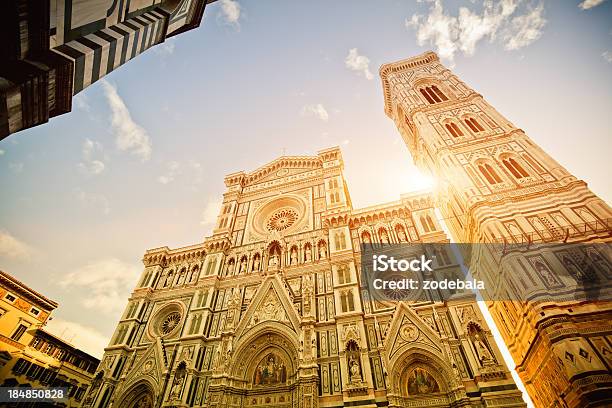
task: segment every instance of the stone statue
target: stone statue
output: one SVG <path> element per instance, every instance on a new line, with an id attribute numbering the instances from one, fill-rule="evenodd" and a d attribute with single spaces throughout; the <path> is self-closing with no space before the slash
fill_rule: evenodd
<path id="1" fill-rule="evenodd" d="M 297 265 L 298 263 L 298 259 L 297 250 L 294 248 L 291 253 L 291 265 Z"/>
<path id="2" fill-rule="evenodd" d="M 360 370 L 359 363 L 355 358 L 351 357 L 349 361 L 349 366 L 350 376 L 351 382 L 360 382 L 361 380 Z"/>
<path id="3" fill-rule="evenodd" d="M 310 262 L 312 258 L 312 253 L 310 245 L 305 248 L 305 262 Z"/>
<path id="4" fill-rule="evenodd" d="M 247 266 L 247 262 L 246 258 L 243 258 L 240 265 L 239 273 L 247 272 L 246 271 Z"/>
<path id="5" fill-rule="evenodd" d="M 388 235 L 386 231 L 383 231 L 381 234 L 381 243 L 384 244 L 388 244 L 389 242 L 389 240 Z"/>
<path id="6" fill-rule="evenodd" d="M 278 265 L 278 257 L 276 253 L 272 253 L 269 260 L 268 265 L 269 268 L 276 268 Z"/>
<path id="7" fill-rule="evenodd" d="M 481 361 L 482 362 L 489 361 L 493 360 L 490 352 L 486 345 L 483 342 L 480 337 L 477 334 L 474 340 L 474 344 L 478 354 Z"/>
<path id="8" fill-rule="evenodd" d="M 177 370 L 173 383 L 171 390 L 170 397 L 171 400 L 176 400 L 180 398 L 180 396 L 182 389 L 184 376 L 184 372 L 182 371 Z"/>
<path id="9" fill-rule="evenodd" d="M 323 244 L 319 246 L 319 253 L 320 259 L 324 259 L 327 257 L 327 253 L 326 246 L 327 245 Z"/>
<path id="10" fill-rule="evenodd" d="M 258 256 L 256 256 L 254 260 L 253 267 L 253 271 L 255 272 L 259 271 L 260 265 L 260 257 Z"/>
<path id="11" fill-rule="evenodd" d="M 407 240 L 406 234 L 403 228 L 400 228 L 398 233 L 400 242 L 406 242 Z"/>

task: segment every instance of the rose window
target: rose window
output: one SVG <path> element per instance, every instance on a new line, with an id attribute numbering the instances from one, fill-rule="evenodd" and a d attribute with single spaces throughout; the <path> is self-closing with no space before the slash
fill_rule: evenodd
<path id="1" fill-rule="evenodd" d="M 161 323 L 160 326 L 160 331 L 162 335 L 166 335 L 172 332 L 178 325 L 181 319 L 181 314 L 175 311 L 167 315 Z"/>
<path id="2" fill-rule="evenodd" d="M 294 210 L 289 208 L 285 208 L 277 211 L 273 214 L 269 218 L 266 224 L 266 228 L 270 231 L 281 231 L 286 229 L 290 227 L 295 223 L 298 218 L 298 213 Z"/>

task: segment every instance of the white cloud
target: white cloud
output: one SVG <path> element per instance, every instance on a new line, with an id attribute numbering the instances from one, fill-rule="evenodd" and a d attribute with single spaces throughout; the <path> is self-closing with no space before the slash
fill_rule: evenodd
<path id="1" fill-rule="evenodd" d="M 612 63 L 612 51 L 608 50 L 606 51 L 604 51 L 601 55 L 604 60 L 608 63 Z"/>
<path id="2" fill-rule="evenodd" d="M 96 175 L 102 173 L 105 168 L 105 164 L 102 160 L 98 160 L 102 157 L 94 158 L 97 156 L 101 155 L 103 151 L 103 146 L 98 142 L 87 139 L 83 142 L 82 151 L 82 157 L 83 161 L 79 163 L 79 168 L 88 173 Z"/>
<path id="3" fill-rule="evenodd" d="M 31 247 L 25 243 L 11 235 L 8 231 L 4 230 L 0 230 L 0 257 L 4 257 L 14 259 L 26 259 L 31 255 L 32 251 Z"/>
<path id="4" fill-rule="evenodd" d="M 8 165 L 9 169 L 16 174 L 20 173 L 23 171 L 24 165 L 23 163 L 19 162 L 10 162 Z"/>
<path id="5" fill-rule="evenodd" d="M 111 316 L 121 312 L 124 308 L 131 291 L 135 286 L 140 273 L 140 268 L 135 265 L 125 263 L 115 258 L 109 258 L 96 261 L 83 266 L 63 276 L 59 281 L 59 285 L 68 290 L 76 289 L 72 293 L 83 293 L 84 297 L 80 299 L 80 303 L 86 308 Z"/>
<path id="6" fill-rule="evenodd" d="M 440 56 L 452 62 L 457 52 L 461 52 L 465 55 L 469 56 L 475 53 L 478 43 L 482 40 L 493 42 L 497 40 L 503 41 L 506 49 L 513 50 L 527 46 L 540 37 L 546 21 L 543 17 L 544 8 L 542 3 L 532 9 L 526 11 L 519 11 L 519 6 L 523 0 L 505 0 L 498 2 L 484 0 L 478 3 L 482 5 L 479 12 L 464 7 L 460 7 L 456 16 L 445 12 L 442 0 L 434 0 L 427 16 L 415 14 L 405 21 L 406 28 L 415 29 L 417 41 L 420 46 L 433 45 Z"/>
<path id="7" fill-rule="evenodd" d="M 101 194 L 89 193 L 81 190 L 77 190 L 75 194 L 78 201 L 79 201 L 86 206 L 91 207 L 99 208 L 105 216 L 110 213 L 110 203 L 107 197 Z"/>
<path id="8" fill-rule="evenodd" d="M 204 209 L 202 214 L 202 218 L 200 224 L 207 227 L 212 227 L 216 223 L 221 207 L 222 203 L 222 199 L 216 199 L 214 200 L 210 200 L 206 205 Z"/>
<path id="9" fill-rule="evenodd" d="M 301 115 L 304 116 L 314 116 L 325 122 L 329 120 L 329 115 L 327 111 L 323 105 L 319 103 L 320 104 L 307 105 L 302 108 Z"/>
<path id="10" fill-rule="evenodd" d="M 104 348 L 108 345 L 110 339 L 105 336 L 93 327 L 84 325 L 78 323 L 65 320 L 60 318 L 52 317 L 45 326 L 45 330 L 66 341 L 95 357 L 101 358 L 104 352 Z"/>
<path id="11" fill-rule="evenodd" d="M 0 150 L 0 156 L 4 155 L 5 153 L 5 151 L 1 149 Z"/>
<path id="12" fill-rule="evenodd" d="M 241 6 L 237 1 L 233 0 L 220 0 L 221 12 L 221 16 L 224 21 L 228 24 L 233 25 L 239 27 L 239 21 L 241 14 Z"/>
<path id="13" fill-rule="evenodd" d="M 171 161 L 166 164 L 167 170 L 165 174 L 158 177 L 158 181 L 162 184 L 167 184 L 173 181 L 174 181 L 175 177 L 179 174 L 180 164 L 175 161 Z"/>
<path id="14" fill-rule="evenodd" d="M 351 48 L 345 60 L 345 66 L 349 69 L 357 72 L 365 76 L 365 78 L 369 80 L 373 79 L 373 75 L 369 69 L 369 65 L 370 61 L 369 58 L 363 55 L 359 55 L 357 48 Z"/>
<path id="15" fill-rule="evenodd" d="M 118 149 L 124 151 L 128 151 L 138 157 L 144 162 L 150 158 L 152 150 L 150 138 L 146 130 L 138 124 L 134 122 L 128 109 L 124 102 L 118 93 L 116 87 L 111 84 L 106 80 L 102 80 L 102 85 L 108 102 L 111 109 L 112 122 L 112 126 L 115 137 L 115 142 Z"/>
<path id="16" fill-rule="evenodd" d="M 505 37 L 507 41 L 505 48 L 509 50 L 514 50 L 522 48 L 530 44 L 540 38 L 546 21 L 543 17 L 544 6 L 541 4 L 525 15 L 514 17 L 511 22 L 511 27 Z"/>
<path id="17" fill-rule="evenodd" d="M 603 3 L 606 0 L 585 0 L 579 4 L 579 7 L 584 10 L 590 9 L 599 5 Z"/>

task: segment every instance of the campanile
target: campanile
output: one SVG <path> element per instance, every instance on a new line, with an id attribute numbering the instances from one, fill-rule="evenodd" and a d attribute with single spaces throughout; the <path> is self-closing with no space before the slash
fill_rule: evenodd
<path id="1" fill-rule="evenodd" d="M 572 407 L 599 406 L 611 396 L 612 338 L 612 302 L 595 302 L 604 299 L 601 289 L 609 286 L 612 211 L 609 205 L 591 191 L 585 182 L 578 179 L 543 150 L 519 128 L 503 116 L 478 93 L 441 64 L 436 53 L 428 52 L 416 57 L 383 65 L 380 70 L 383 88 L 386 114 L 394 121 L 417 166 L 437 180 L 436 202 L 455 243 L 476 243 L 471 249 L 472 273 L 485 281 L 490 291 L 487 305 L 517 365 L 517 369 L 537 407 L 567 406 Z M 596 299 L 587 297 L 576 282 L 585 280 L 598 285 Z M 597 259 L 587 265 L 586 259 Z"/>

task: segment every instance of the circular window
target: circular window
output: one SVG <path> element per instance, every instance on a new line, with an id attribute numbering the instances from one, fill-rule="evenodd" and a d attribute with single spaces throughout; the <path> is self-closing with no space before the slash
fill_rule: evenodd
<path id="1" fill-rule="evenodd" d="M 308 204 L 304 198 L 293 194 L 289 194 L 281 197 L 270 200 L 264 203 L 255 210 L 250 222 L 252 232 L 260 236 L 266 236 L 272 232 L 280 232 L 283 234 L 290 234 L 299 230 L 307 224 L 309 210 Z"/>
<path id="2" fill-rule="evenodd" d="M 172 332 L 178 325 L 181 319 L 181 315 L 178 311 L 174 311 L 167 315 L 161 322 L 159 327 L 159 331 L 162 335 L 166 335 Z"/>
<path id="3" fill-rule="evenodd" d="M 286 229 L 290 227 L 295 223 L 298 218 L 298 213 L 294 210 L 290 208 L 283 208 L 273 213 L 268 219 L 266 223 L 266 229 L 269 231 L 281 231 Z"/>
<path id="4" fill-rule="evenodd" d="M 162 307 L 160 310 L 156 311 L 151 319 L 148 328 L 148 333 L 151 338 L 160 337 L 165 337 L 176 333 L 182 322 L 185 314 L 184 308 L 178 302 L 173 302 Z"/>

